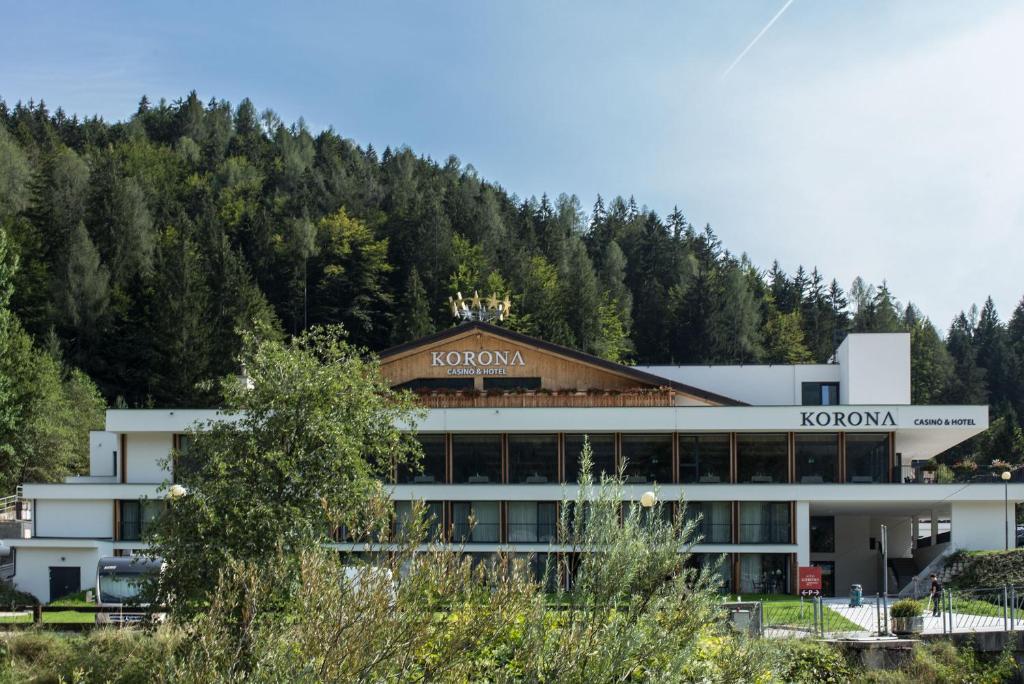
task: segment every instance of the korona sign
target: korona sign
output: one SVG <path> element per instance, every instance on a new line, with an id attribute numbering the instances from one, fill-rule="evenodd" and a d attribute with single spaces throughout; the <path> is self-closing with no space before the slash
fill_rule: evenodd
<path id="1" fill-rule="evenodd" d="M 517 350 L 497 350 L 461 351 L 454 350 L 450 351 L 430 351 L 431 367 L 446 368 L 447 375 L 456 376 L 501 375 L 507 375 L 510 368 L 526 366 L 526 362 L 522 353 Z"/>

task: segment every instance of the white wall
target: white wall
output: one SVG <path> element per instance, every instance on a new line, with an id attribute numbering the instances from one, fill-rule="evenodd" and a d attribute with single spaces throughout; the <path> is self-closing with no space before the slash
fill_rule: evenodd
<path id="1" fill-rule="evenodd" d="M 17 552 L 16 571 L 13 581 L 17 589 L 31 593 L 44 603 L 51 601 L 49 593 L 49 567 L 80 567 L 81 589 L 92 588 L 95 584 L 97 564 L 101 555 L 101 548 L 80 549 L 62 548 L 19 548 Z"/>
<path id="2" fill-rule="evenodd" d="M 837 360 L 839 364 L 840 400 L 841 404 L 860 405 L 876 404 L 881 405 L 910 405 L 911 392 L 910 383 L 910 333 L 863 333 L 848 335 L 837 351 Z"/>
<path id="3" fill-rule="evenodd" d="M 113 432 L 97 431 L 91 431 L 89 435 L 90 443 L 90 475 L 96 477 L 108 477 L 118 475 L 117 471 L 120 461 L 120 444 L 119 435 Z"/>
<path id="4" fill-rule="evenodd" d="M 66 538 L 93 538 L 108 539 L 113 537 L 113 502 L 109 500 L 36 500 L 33 515 L 33 537 Z"/>
<path id="5" fill-rule="evenodd" d="M 151 432 L 147 433 L 126 433 L 126 483 L 160 483 L 169 478 L 169 472 L 163 468 L 162 463 L 168 458 L 173 446 L 173 433 L 161 432 Z"/>
<path id="6" fill-rule="evenodd" d="M 1002 550 L 1007 542 L 1003 524 L 1008 520 L 1005 530 L 1008 531 L 1008 540 L 1010 548 L 1015 548 L 1015 537 L 1013 503 L 1004 511 L 1004 500 L 986 502 L 954 502 L 951 506 L 951 543 L 954 548 L 966 550 Z"/>
<path id="7" fill-rule="evenodd" d="M 637 366 L 639 370 L 758 406 L 801 405 L 801 382 L 839 382 L 839 367 L 835 365 L 808 364 L 804 365 L 687 366 Z"/>

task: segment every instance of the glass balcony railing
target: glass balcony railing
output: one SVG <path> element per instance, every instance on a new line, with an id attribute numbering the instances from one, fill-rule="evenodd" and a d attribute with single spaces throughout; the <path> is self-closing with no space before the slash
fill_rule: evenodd
<path id="1" fill-rule="evenodd" d="M 556 527 L 555 523 L 508 523 L 508 541 L 514 543 L 547 543 L 555 541 Z"/>
<path id="2" fill-rule="evenodd" d="M 791 542 L 790 525 L 783 523 L 741 523 L 739 527 L 740 537 L 740 543 L 778 544 Z"/>
<path id="3" fill-rule="evenodd" d="M 499 534 L 500 526 L 496 523 L 479 523 L 471 524 L 467 522 L 455 522 L 452 526 L 452 541 L 456 543 L 497 543 L 499 540 Z"/>

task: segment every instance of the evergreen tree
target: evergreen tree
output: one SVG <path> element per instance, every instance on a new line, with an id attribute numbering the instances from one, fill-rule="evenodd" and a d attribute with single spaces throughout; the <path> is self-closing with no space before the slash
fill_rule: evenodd
<path id="1" fill-rule="evenodd" d="M 431 306 L 416 268 L 414 265 L 410 270 L 405 287 L 398 299 L 398 308 L 395 315 L 391 338 L 391 344 L 397 344 L 427 336 L 435 330 L 430 314 Z"/>

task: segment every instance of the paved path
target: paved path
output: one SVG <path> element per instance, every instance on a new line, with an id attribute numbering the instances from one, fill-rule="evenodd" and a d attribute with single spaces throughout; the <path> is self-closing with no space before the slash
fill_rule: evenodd
<path id="1" fill-rule="evenodd" d="M 850 608 L 847 599 L 824 599 L 823 604 L 839 615 L 856 624 L 866 631 L 877 632 L 877 609 L 874 603 L 868 604 L 855 608 Z M 987 631 L 1002 631 L 1007 628 L 1002 616 L 982 616 L 963 613 L 953 612 L 952 617 L 953 631 L 958 632 Z M 926 612 L 924 622 L 924 633 L 943 633 L 943 618 Z M 1024 629 L 1024 625 L 1019 620 L 1014 625 L 1017 630 Z"/>

